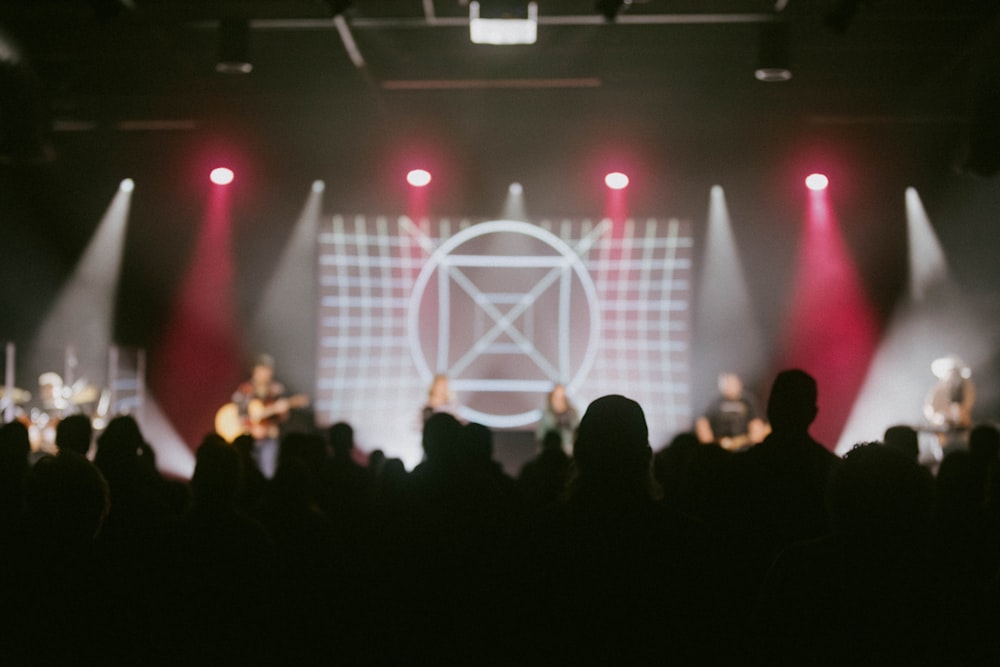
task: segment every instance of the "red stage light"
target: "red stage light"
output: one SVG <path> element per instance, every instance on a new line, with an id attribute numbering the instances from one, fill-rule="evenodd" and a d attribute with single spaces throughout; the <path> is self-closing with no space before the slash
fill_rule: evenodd
<path id="1" fill-rule="evenodd" d="M 431 175 L 429 171 L 422 169 L 413 169 L 407 173 L 406 179 L 411 186 L 418 187 L 423 187 L 429 184 L 431 180 Z"/>
<path id="2" fill-rule="evenodd" d="M 629 183 L 629 179 L 626 174 L 619 172 L 610 172 L 605 177 L 605 183 L 607 187 L 616 190 L 621 190 L 627 187 Z"/>
<path id="3" fill-rule="evenodd" d="M 229 185 L 234 179 L 234 173 L 231 169 L 224 167 L 219 167 L 212 170 L 210 174 L 210 178 L 211 182 L 217 185 Z"/>
<path id="4" fill-rule="evenodd" d="M 817 191 L 825 190 L 829 184 L 829 178 L 823 174 L 817 173 L 813 173 L 806 177 L 805 182 L 806 185 L 810 190 Z"/>

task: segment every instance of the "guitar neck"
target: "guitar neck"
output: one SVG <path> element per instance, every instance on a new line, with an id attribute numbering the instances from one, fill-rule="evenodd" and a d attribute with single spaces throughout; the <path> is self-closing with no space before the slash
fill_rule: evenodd
<path id="1" fill-rule="evenodd" d="M 270 403 L 265 403 L 259 400 L 251 401 L 249 412 L 253 421 L 258 421 L 286 414 L 291 408 L 303 407 L 308 404 L 308 397 L 301 395 L 298 395 L 287 398 L 280 398 Z"/>

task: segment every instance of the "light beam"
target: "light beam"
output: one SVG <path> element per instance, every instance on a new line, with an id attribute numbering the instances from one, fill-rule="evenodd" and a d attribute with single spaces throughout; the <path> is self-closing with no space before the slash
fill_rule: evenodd
<path id="1" fill-rule="evenodd" d="M 79 369 L 76 378 L 83 374 L 89 382 L 100 383 L 103 379 L 107 351 L 112 342 L 115 303 L 131 202 L 132 188 L 125 186 L 132 181 L 127 178 L 119 187 L 71 275 L 60 292 L 39 330 L 34 357 L 34 365 L 40 372 L 60 368 L 52 365 L 56 358 L 62 359 L 63 351 L 72 347 Z"/>
<path id="2" fill-rule="evenodd" d="M 151 358 L 153 389 L 161 407 L 189 447 L 195 447 L 206 433 L 213 429 L 215 411 L 228 400 L 243 374 L 241 349 L 236 310 L 236 295 L 231 241 L 230 188 L 212 187 L 203 225 L 189 266 L 175 301 L 160 348 Z"/>
<path id="3" fill-rule="evenodd" d="M 786 323 L 783 368 L 799 367 L 811 374 L 817 379 L 819 391 L 819 413 L 812 427 L 813 436 L 832 450 L 838 442 L 857 395 L 861 388 L 877 343 L 877 321 L 840 231 L 825 190 L 810 190 L 805 229 L 800 245 L 791 310 Z"/>
<path id="4" fill-rule="evenodd" d="M 702 258 L 700 279 L 698 284 L 695 345 L 698 357 L 703 360 L 704 367 L 698 375 L 704 378 L 713 378 L 720 372 L 736 372 L 748 387 L 756 382 L 764 367 L 765 357 L 762 334 L 756 321 L 742 261 L 737 250 L 730 217 L 723 189 L 717 185 L 711 188 L 708 218 L 708 226 Z M 706 404 L 715 386 L 714 381 L 709 386 L 697 388 L 701 395 L 696 405 Z"/>
<path id="5" fill-rule="evenodd" d="M 274 271 L 255 309 L 249 336 L 254 353 L 265 351 L 275 357 L 278 365 L 276 372 L 293 391 L 308 391 L 315 386 L 315 366 L 312 362 L 312 355 L 303 353 L 316 349 L 316 332 L 315 309 L 308 305 L 316 303 L 316 240 L 319 230 L 324 188 L 321 181 L 316 181 L 310 191 Z"/>

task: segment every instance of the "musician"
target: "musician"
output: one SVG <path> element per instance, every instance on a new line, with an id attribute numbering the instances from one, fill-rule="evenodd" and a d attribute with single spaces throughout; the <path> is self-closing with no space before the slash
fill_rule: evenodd
<path id="1" fill-rule="evenodd" d="M 71 389 L 66 386 L 62 378 L 57 372 L 43 372 L 38 378 L 39 390 L 37 400 L 30 410 L 30 418 L 29 433 L 33 451 L 43 453 L 54 454 L 57 450 L 55 440 L 56 428 L 61 419 L 77 411 L 76 406 L 70 399 Z"/>
<path id="2" fill-rule="evenodd" d="M 429 417 L 438 412 L 446 412 L 459 419 L 459 411 L 460 407 L 454 395 L 449 388 L 448 376 L 444 374 L 436 374 L 433 379 L 428 391 L 427 399 L 421 411 L 421 424 L 427 421 Z"/>
<path id="3" fill-rule="evenodd" d="M 238 406 L 241 417 L 245 419 L 250 433 L 255 439 L 270 438 L 278 438 L 281 419 L 287 416 L 287 410 L 280 410 L 259 418 L 251 413 L 254 405 L 271 406 L 276 404 L 286 391 L 285 386 L 274 378 L 275 361 L 270 355 L 261 354 L 255 361 L 250 378 L 239 385 L 232 397 L 232 402 Z"/>
<path id="4" fill-rule="evenodd" d="M 942 446 L 947 447 L 964 443 L 965 437 L 971 424 L 971 413 L 975 398 L 975 389 L 971 379 L 971 370 L 957 355 L 951 354 L 932 361 L 931 372 L 939 379 L 929 391 L 924 403 L 924 414 L 931 427 L 938 431 Z"/>
<path id="5" fill-rule="evenodd" d="M 717 443 L 725 449 L 732 451 L 743 449 L 758 443 L 767 435 L 767 428 L 762 416 L 763 414 L 756 399 L 744 390 L 742 379 L 735 373 L 728 372 L 718 375 L 718 385 L 719 395 L 696 421 L 695 430 L 698 440 L 704 444 Z"/>
<path id="6" fill-rule="evenodd" d="M 275 359 L 267 354 L 261 354 L 256 359 L 249 379 L 239 385 L 232 397 L 232 403 L 236 405 L 245 430 L 253 437 L 255 442 L 253 455 L 264 476 L 270 479 L 276 470 L 280 431 L 280 424 L 287 418 L 290 407 L 288 400 L 284 398 L 286 387 L 274 377 Z"/>
<path id="7" fill-rule="evenodd" d="M 536 429 L 536 440 L 542 444 L 547 432 L 554 431 L 560 434 L 563 449 L 567 455 L 572 456 L 573 442 L 579 422 L 579 415 L 577 410 L 568 398 L 565 386 L 560 383 L 556 383 L 548 394 L 542 410 L 542 415 Z"/>

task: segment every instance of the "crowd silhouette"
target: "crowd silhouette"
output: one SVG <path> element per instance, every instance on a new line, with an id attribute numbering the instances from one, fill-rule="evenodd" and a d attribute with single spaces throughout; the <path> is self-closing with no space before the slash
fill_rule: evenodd
<path id="1" fill-rule="evenodd" d="M 86 420 L 66 419 L 57 432 L 58 453 L 32 461 L 28 430 L 17 421 L 0 426 L 0 663 L 5 664 L 826 664 L 1000 664 L 996 629 L 1000 614 L 1000 432 L 988 423 L 972 428 L 967 447 L 951 452 L 934 472 L 918 464 L 915 431 L 900 426 L 838 458 L 808 434 L 820 400 L 816 381 L 800 369 L 777 375 L 766 406 L 771 435 L 747 451 L 731 452 L 684 432 L 654 453 L 641 405 L 621 395 L 603 396 L 590 404 L 580 420 L 570 456 L 558 431 L 544 435 L 537 454 L 513 478 L 494 460 L 491 430 L 438 411 L 423 424 L 423 461 L 409 473 L 398 459 L 357 451 L 351 424 L 283 434 L 276 473 L 268 480 L 255 465 L 249 435 L 229 443 L 213 432 L 198 445 L 191 481 L 167 480 L 157 470 L 154 451 L 131 416 L 117 416 L 95 439 Z"/>

